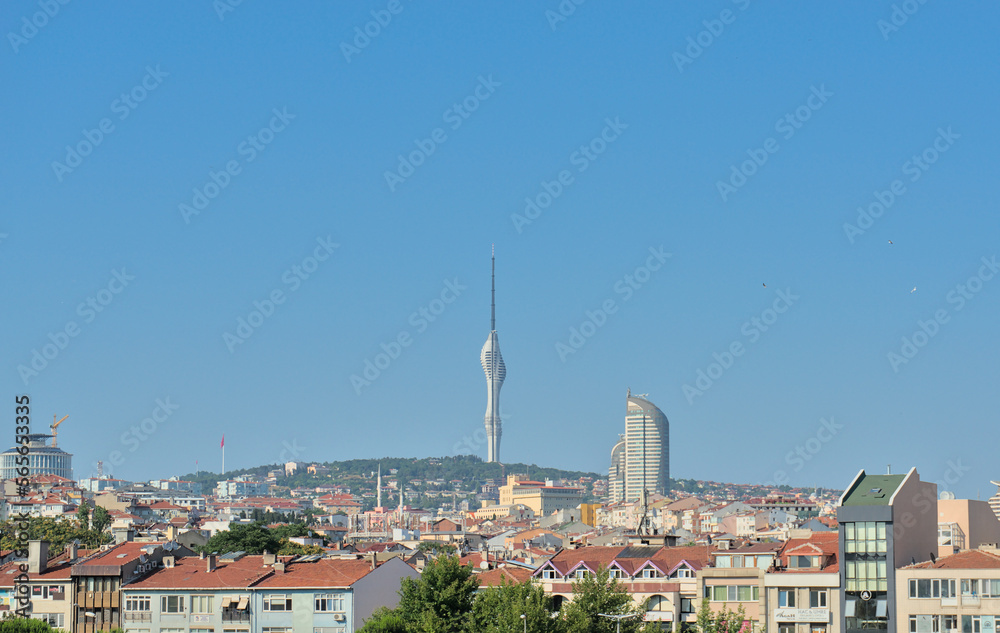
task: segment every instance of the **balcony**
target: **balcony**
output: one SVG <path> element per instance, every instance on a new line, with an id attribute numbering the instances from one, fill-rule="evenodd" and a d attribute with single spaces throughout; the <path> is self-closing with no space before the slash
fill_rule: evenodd
<path id="1" fill-rule="evenodd" d="M 151 612 L 147 611 L 126 611 L 124 614 L 124 620 L 128 622 L 151 622 Z"/>

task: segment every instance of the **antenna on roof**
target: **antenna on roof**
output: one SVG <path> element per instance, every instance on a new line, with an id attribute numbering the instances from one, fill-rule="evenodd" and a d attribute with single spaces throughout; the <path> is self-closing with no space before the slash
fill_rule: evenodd
<path id="1" fill-rule="evenodd" d="M 496 331 L 495 324 L 495 243 L 491 247 L 491 331 Z"/>

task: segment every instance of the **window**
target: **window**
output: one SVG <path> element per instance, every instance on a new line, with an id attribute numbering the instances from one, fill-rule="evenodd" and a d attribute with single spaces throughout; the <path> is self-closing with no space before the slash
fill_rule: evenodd
<path id="1" fill-rule="evenodd" d="M 581 579 L 586 578 L 588 574 L 588 570 L 584 569 L 579 569 L 575 572 L 574 576 L 579 579 Z"/>
<path id="2" fill-rule="evenodd" d="M 161 613 L 184 613 L 184 596 L 161 596 Z"/>
<path id="3" fill-rule="evenodd" d="M 314 602 L 316 612 L 340 612 L 344 611 L 344 598 L 342 594 L 316 594 Z"/>
<path id="4" fill-rule="evenodd" d="M 963 615 L 961 618 L 962 623 L 961 627 L 962 633 L 981 633 L 981 620 L 980 616 L 975 616 Z"/>
<path id="5" fill-rule="evenodd" d="M 817 608 L 827 608 L 827 590 L 810 590 L 810 602 L 809 607 L 814 609 Z"/>
<path id="6" fill-rule="evenodd" d="M 672 611 L 672 606 L 667 598 L 661 595 L 654 595 L 649 598 L 646 604 L 646 611 L 650 612 L 657 611 L 655 612 Z"/>
<path id="7" fill-rule="evenodd" d="M 653 578 L 658 578 L 660 575 L 656 568 L 648 567 L 642 570 L 642 578 L 648 579 Z"/>
<path id="8" fill-rule="evenodd" d="M 958 631 L 958 616 L 954 615 L 945 615 L 941 617 L 942 633 L 950 633 Z"/>
<path id="9" fill-rule="evenodd" d="M 125 611 L 151 611 L 151 600 L 150 596 L 127 596 L 125 600 Z"/>
<path id="10" fill-rule="evenodd" d="M 262 633 L 292 633 L 293 629 L 288 627 L 262 627 Z"/>
<path id="11" fill-rule="evenodd" d="M 623 571 L 617 568 L 613 568 L 609 570 L 609 578 L 613 578 L 618 579 L 623 578 Z"/>
<path id="12" fill-rule="evenodd" d="M 987 597 L 1000 597 L 1000 579 L 984 579 L 980 580 L 982 596 Z"/>
<path id="13" fill-rule="evenodd" d="M 979 579 L 961 579 L 961 595 L 964 597 L 970 596 L 975 597 L 979 595 Z"/>
<path id="14" fill-rule="evenodd" d="M 552 579 L 556 578 L 556 573 L 552 568 L 548 568 L 542 571 L 542 579 Z"/>
<path id="15" fill-rule="evenodd" d="M 673 578 L 693 578 L 694 574 L 690 568 L 686 566 L 681 566 L 675 570 L 671 576 Z"/>
<path id="16" fill-rule="evenodd" d="M 705 586 L 705 597 L 707 597 L 712 601 L 750 601 L 759 599 L 759 588 L 755 585 L 716 585 L 716 586 Z"/>
<path id="17" fill-rule="evenodd" d="M 809 568 L 813 567 L 813 561 L 814 557 L 810 556 L 803 556 L 793 556 L 790 561 L 792 564 L 791 566 L 795 568 Z"/>
<path id="18" fill-rule="evenodd" d="M 696 613 L 696 610 L 694 600 L 690 598 L 681 598 L 681 614 L 687 614 Z"/>
<path id="19" fill-rule="evenodd" d="M 263 609 L 265 612 L 269 611 L 273 612 L 284 611 L 291 611 L 292 607 L 292 600 L 290 596 L 276 595 L 265 596 L 263 603 Z"/>
<path id="20" fill-rule="evenodd" d="M 939 633 L 940 616 L 932 615 L 911 615 L 909 618 L 909 629 L 910 633 Z"/>
<path id="21" fill-rule="evenodd" d="M 779 589 L 778 596 L 778 607 L 795 607 L 795 589 L 783 590 Z"/>
<path id="22" fill-rule="evenodd" d="M 796 624 L 778 624 L 778 633 L 796 633 Z"/>
<path id="23" fill-rule="evenodd" d="M 727 555 L 725 556 L 716 556 L 716 568 L 728 568 L 732 567 L 732 557 Z"/>
<path id="24" fill-rule="evenodd" d="M 64 627 L 64 613 L 32 613 L 31 618 L 42 620 L 48 623 L 51 627 L 60 628 Z"/>
<path id="25" fill-rule="evenodd" d="M 191 595 L 191 613 L 204 614 L 210 614 L 214 612 L 213 607 L 213 596 L 209 595 Z"/>

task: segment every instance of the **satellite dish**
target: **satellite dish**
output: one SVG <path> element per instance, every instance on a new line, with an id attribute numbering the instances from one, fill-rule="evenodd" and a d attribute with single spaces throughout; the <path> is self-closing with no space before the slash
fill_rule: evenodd
<path id="1" fill-rule="evenodd" d="M 945 490 L 940 493 L 940 500 L 955 500 L 956 496 L 954 492 Z"/>

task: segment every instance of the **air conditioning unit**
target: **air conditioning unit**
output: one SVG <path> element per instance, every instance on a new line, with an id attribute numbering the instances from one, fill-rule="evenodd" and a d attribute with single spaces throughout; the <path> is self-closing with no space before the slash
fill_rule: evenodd
<path id="1" fill-rule="evenodd" d="M 346 615 L 342 613 L 337 613 L 333 615 L 333 619 L 336 621 L 341 621 L 341 622 L 346 620 Z"/>

